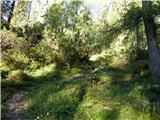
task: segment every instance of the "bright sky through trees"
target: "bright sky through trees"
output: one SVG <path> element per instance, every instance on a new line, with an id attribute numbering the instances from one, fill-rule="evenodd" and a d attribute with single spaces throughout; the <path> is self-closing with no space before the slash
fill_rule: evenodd
<path id="1" fill-rule="evenodd" d="M 93 17 L 93 20 L 95 20 L 100 14 L 104 9 L 104 8 L 108 6 L 108 8 L 111 4 L 111 1 L 113 0 L 83 0 L 85 5 L 90 9 Z"/>

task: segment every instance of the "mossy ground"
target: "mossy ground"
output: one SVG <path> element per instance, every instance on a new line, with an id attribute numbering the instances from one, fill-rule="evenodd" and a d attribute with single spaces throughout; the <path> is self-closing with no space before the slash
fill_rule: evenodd
<path id="1" fill-rule="evenodd" d="M 143 61 L 133 61 L 135 62 L 123 65 L 114 65 L 106 64 L 99 62 L 94 62 L 90 64 L 80 65 L 76 65 L 69 69 L 62 69 L 58 68 L 53 64 L 47 66 L 43 68 L 38 69 L 32 72 L 28 71 L 24 72 L 28 75 L 24 76 L 30 79 L 30 80 L 27 79 L 15 84 L 2 80 L 2 103 L 9 96 L 18 88 L 23 86 L 28 87 L 34 87 L 28 94 L 25 99 L 27 105 L 27 109 L 24 113 L 32 120 L 38 119 L 43 120 L 160 120 L 160 80 L 151 80 L 148 70 L 144 68 L 143 72 L 139 70 L 139 66 L 147 63 Z M 3 106 L 2 115 L 5 113 L 5 106 Z M 13 77 L 15 75 L 12 73 L 9 78 Z M 21 73 L 21 77 L 23 78 Z"/>

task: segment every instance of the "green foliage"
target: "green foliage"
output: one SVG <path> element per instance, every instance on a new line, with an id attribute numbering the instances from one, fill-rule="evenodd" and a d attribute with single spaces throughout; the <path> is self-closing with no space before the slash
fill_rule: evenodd
<path id="1" fill-rule="evenodd" d="M 29 79 L 29 78 L 24 72 L 20 70 L 15 70 L 17 71 L 13 71 L 7 76 L 7 80 L 11 82 L 13 82 L 13 84 L 16 83 L 20 83 Z"/>
<path id="2" fill-rule="evenodd" d="M 48 9 L 48 13 L 45 19 L 45 23 L 26 24 L 26 1 L 21 1 L 17 4 L 12 21 L 12 26 L 10 31 L 3 29 L 0 33 L 1 37 L 2 59 L 0 64 L 1 68 L 2 86 L 2 102 L 9 98 L 15 91 L 21 89 L 21 87 L 31 87 L 32 88 L 25 99 L 26 111 L 23 112 L 30 119 L 57 120 L 104 120 L 108 119 L 115 120 L 137 120 L 141 119 L 146 120 L 160 120 L 159 99 L 159 90 L 160 84 L 159 80 L 151 80 L 150 75 L 148 61 L 141 61 L 147 58 L 147 47 L 146 39 L 144 36 L 144 27 L 141 21 L 143 16 L 149 10 L 142 10 L 138 3 L 131 3 L 119 16 L 121 17 L 116 22 L 114 16 L 113 20 L 114 22 L 109 23 L 105 17 L 95 23 L 92 21 L 90 12 L 84 5 L 82 1 L 72 0 L 68 3 L 64 1 L 59 4 L 54 4 Z M 153 8 L 151 12 L 154 16 L 158 14 L 159 10 L 159 2 L 153 3 Z M 91 55 L 95 55 L 98 60 L 93 63 L 88 61 Z M 4 116 L 6 106 L 3 103 L 2 110 Z M 159 35 L 159 29 L 157 24 L 157 32 Z M 17 18 L 19 22 L 15 22 Z M 137 58 L 133 62 L 133 58 Z M 17 23 L 22 21 L 22 24 Z M 67 66 L 68 68 L 62 67 Z M 96 53 L 101 53 L 100 55 Z"/>
<path id="3" fill-rule="evenodd" d="M 53 28 L 58 29 L 58 27 L 61 27 L 62 23 L 61 19 L 62 15 L 62 9 L 60 4 L 53 4 L 48 10 L 48 15 L 47 20 L 48 22 Z"/>
<path id="4" fill-rule="evenodd" d="M 26 25 L 28 18 L 27 8 L 28 2 L 26 1 L 18 1 L 18 2 L 14 9 L 13 13 L 13 17 L 11 21 L 11 27 L 24 27 Z"/>
<path id="5" fill-rule="evenodd" d="M 1 27 L 0 25 L 1 29 L 3 29 L 10 27 L 9 26 L 8 22 L 5 20 L 1 20 L 1 25 L 0 23 Z"/>
<path id="6" fill-rule="evenodd" d="M 159 14 L 159 10 L 160 4 L 159 2 L 155 3 L 154 2 L 151 8 L 153 9 L 148 8 L 150 7 L 145 7 L 144 9 L 140 8 L 139 4 L 135 3 L 136 2 L 131 2 L 128 7 L 129 9 L 126 10 L 122 16 L 120 20 L 121 21 L 117 21 L 120 23 L 120 30 L 122 31 L 130 29 L 132 30 L 135 27 L 133 26 L 137 26 L 142 20 L 142 17 L 147 14 L 152 14 L 150 15 L 155 16 Z"/>
<path id="7" fill-rule="evenodd" d="M 92 25 L 92 22 L 89 16 L 89 12 L 87 12 L 87 9 L 82 9 L 81 11 L 81 7 L 85 8 L 85 6 L 83 6 L 81 2 L 77 1 L 73 1 L 65 6 L 65 8 L 63 8 L 64 7 L 60 4 L 55 4 L 50 7 L 48 11 L 47 23 L 50 25 L 46 27 L 52 28 L 51 29 L 51 31 L 45 31 L 45 35 L 47 35 L 47 39 L 51 37 L 53 42 L 54 43 L 58 46 L 57 47 L 55 51 L 56 54 L 55 59 L 59 64 L 64 65 L 62 64 L 69 66 L 75 61 L 75 62 L 78 60 L 87 60 L 91 50 L 93 42 L 92 37 L 89 33 L 93 30 L 92 29 L 90 26 Z M 75 13 L 75 8 L 77 12 Z M 78 12 L 79 10 L 80 12 L 79 14 Z M 65 11 L 64 9 L 65 9 L 67 10 Z"/>
<path id="8" fill-rule="evenodd" d="M 55 51 L 54 53 L 54 48 L 53 48 L 44 40 L 40 41 L 36 46 L 30 48 L 28 53 L 27 56 L 32 59 L 32 60 L 41 62 L 42 63 L 48 64 L 53 62 L 54 61 Z"/>
<path id="9" fill-rule="evenodd" d="M 24 37 L 23 28 L 21 27 L 11 27 L 11 31 L 17 35 L 19 37 Z"/>
<path id="10" fill-rule="evenodd" d="M 27 48 L 25 47 L 26 41 L 21 37 L 17 37 L 16 34 L 12 33 L 11 31 L 3 30 L 0 32 L 1 38 L 1 46 L 2 44 L 1 48 L 2 46 L 2 51 L 5 52 L 8 50 L 14 50 L 11 52 L 15 51 L 19 52 L 22 51 L 23 51 Z"/>
<path id="11" fill-rule="evenodd" d="M 143 17 L 141 10 L 141 9 L 137 4 L 133 2 L 133 3 L 130 4 L 129 8 L 126 12 L 122 18 L 122 23 L 121 21 L 122 25 L 122 28 L 125 29 L 130 29 L 135 28 L 133 27 L 140 23 L 141 19 L 142 21 L 142 15 Z"/>
<path id="12" fill-rule="evenodd" d="M 9 31 L 4 30 L 0 32 L 1 36 L 2 40 L 1 38 L 2 56 L 2 62 L 4 63 L 12 69 L 22 69 L 26 68 L 27 64 L 28 66 L 29 60 L 25 54 L 24 54 L 27 49 L 28 49 L 27 46 L 27 42 L 21 37 L 17 37 L 16 34 L 13 33 Z"/>
<path id="13" fill-rule="evenodd" d="M 21 69 L 25 70 L 30 69 L 36 69 L 41 66 L 45 64 L 49 64 L 49 63 L 53 62 L 54 54 L 54 52 L 52 53 L 53 50 L 48 43 L 44 40 L 38 43 L 31 43 L 33 42 L 28 40 L 30 39 L 25 39 L 22 37 L 17 37 L 17 35 L 9 31 L 5 30 L 2 30 L 0 34 L 1 34 L 1 38 L 2 56 L 2 62 L 11 69 Z M 32 38 L 33 37 L 32 35 L 34 34 L 31 34 Z M 39 38 L 38 40 L 40 40 Z"/>
<path id="14" fill-rule="evenodd" d="M 100 36 L 98 40 L 100 44 L 97 44 L 97 48 L 102 50 L 108 48 L 107 53 L 114 55 L 123 56 L 122 58 L 137 59 L 144 59 L 148 58 L 147 49 L 147 41 L 145 37 L 144 26 L 142 20 L 143 20 L 142 17 L 147 13 L 151 14 L 156 17 L 159 12 L 159 6 L 160 6 L 159 2 L 154 2 L 151 10 L 146 7 L 146 9 L 143 9 L 141 8 L 139 3 L 135 2 L 133 2 L 129 3 L 126 8 L 125 6 L 123 12 L 119 15 L 120 17 L 118 20 L 111 24 L 106 20 L 105 16 L 103 16 L 99 24 L 97 25 L 99 33 L 96 34 L 96 36 Z M 124 46 L 122 47 L 118 47 L 117 51 L 115 45 Z M 123 44 L 123 45 L 121 44 L 122 42 Z"/>
<path id="15" fill-rule="evenodd" d="M 37 23 L 32 24 L 34 25 L 28 25 L 24 26 L 24 30 L 23 34 L 25 38 L 30 44 L 31 46 L 35 46 L 33 45 L 38 44 L 43 37 L 44 24 L 37 22 Z"/>

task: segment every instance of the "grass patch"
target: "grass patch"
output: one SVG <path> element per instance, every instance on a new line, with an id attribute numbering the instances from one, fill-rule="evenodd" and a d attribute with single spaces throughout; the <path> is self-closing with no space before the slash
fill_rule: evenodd
<path id="1" fill-rule="evenodd" d="M 58 83 L 50 82 L 48 83 L 44 85 L 45 84 L 38 85 L 36 89 L 34 91 L 29 94 L 28 98 L 30 98 L 28 102 L 28 110 L 27 114 L 30 118 L 35 119 L 40 117 L 40 119 L 48 120 L 49 119 L 62 120 L 65 118 L 66 120 L 69 119 L 69 120 L 73 118 L 73 114 L 75 113 L 77 107 L 81 101 L 84 93 L 83 92 L 84 87 L 86 84 L 86 82 L 81 81 L 81 85 L 79 82 L 71 82 L 63 81 L 61 82 L 56 82 Z M 42 104 L 39 104 L 40 103 Z"/>
<path id="2" fill-rule="evenodd" d="M 68 69 L 61 69 L 52 64 L 43 68 L 38 69 L 34 72 L 30 72 L 29 75 L 33 77 L 32 85 L 36 87 L 33 90 L 29 92 L 28 96 L 26 97 L 27 109 L 25 113 L 30 119 L 51 120 L 159 120 L 160 118 L 160 96 L 159 92 L 160 88 L 160 81 L 151 79 L 148 74 L 147 69 L 143 70 L 147 72 L 145 74 L 141 74 L 140 71 L 136 71 L 143 62 L 139 62 L 133 65 L 130 62 L 130 65 L 121 67 L 102 66 L 97 64 L 91 64 L 86 66 L 75 67 Z"/>

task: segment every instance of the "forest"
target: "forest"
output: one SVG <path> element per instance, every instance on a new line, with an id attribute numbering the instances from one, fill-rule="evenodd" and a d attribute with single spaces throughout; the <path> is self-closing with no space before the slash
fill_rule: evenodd
<path id="1" fill-rule="evenodd" d="M 68 0 L 1 0 L 1 22 L 0 26 L 1 56 L 0 66 L 1 74 L 1 119 L 4 120 L 160 120 L 160 0 Z"/>

